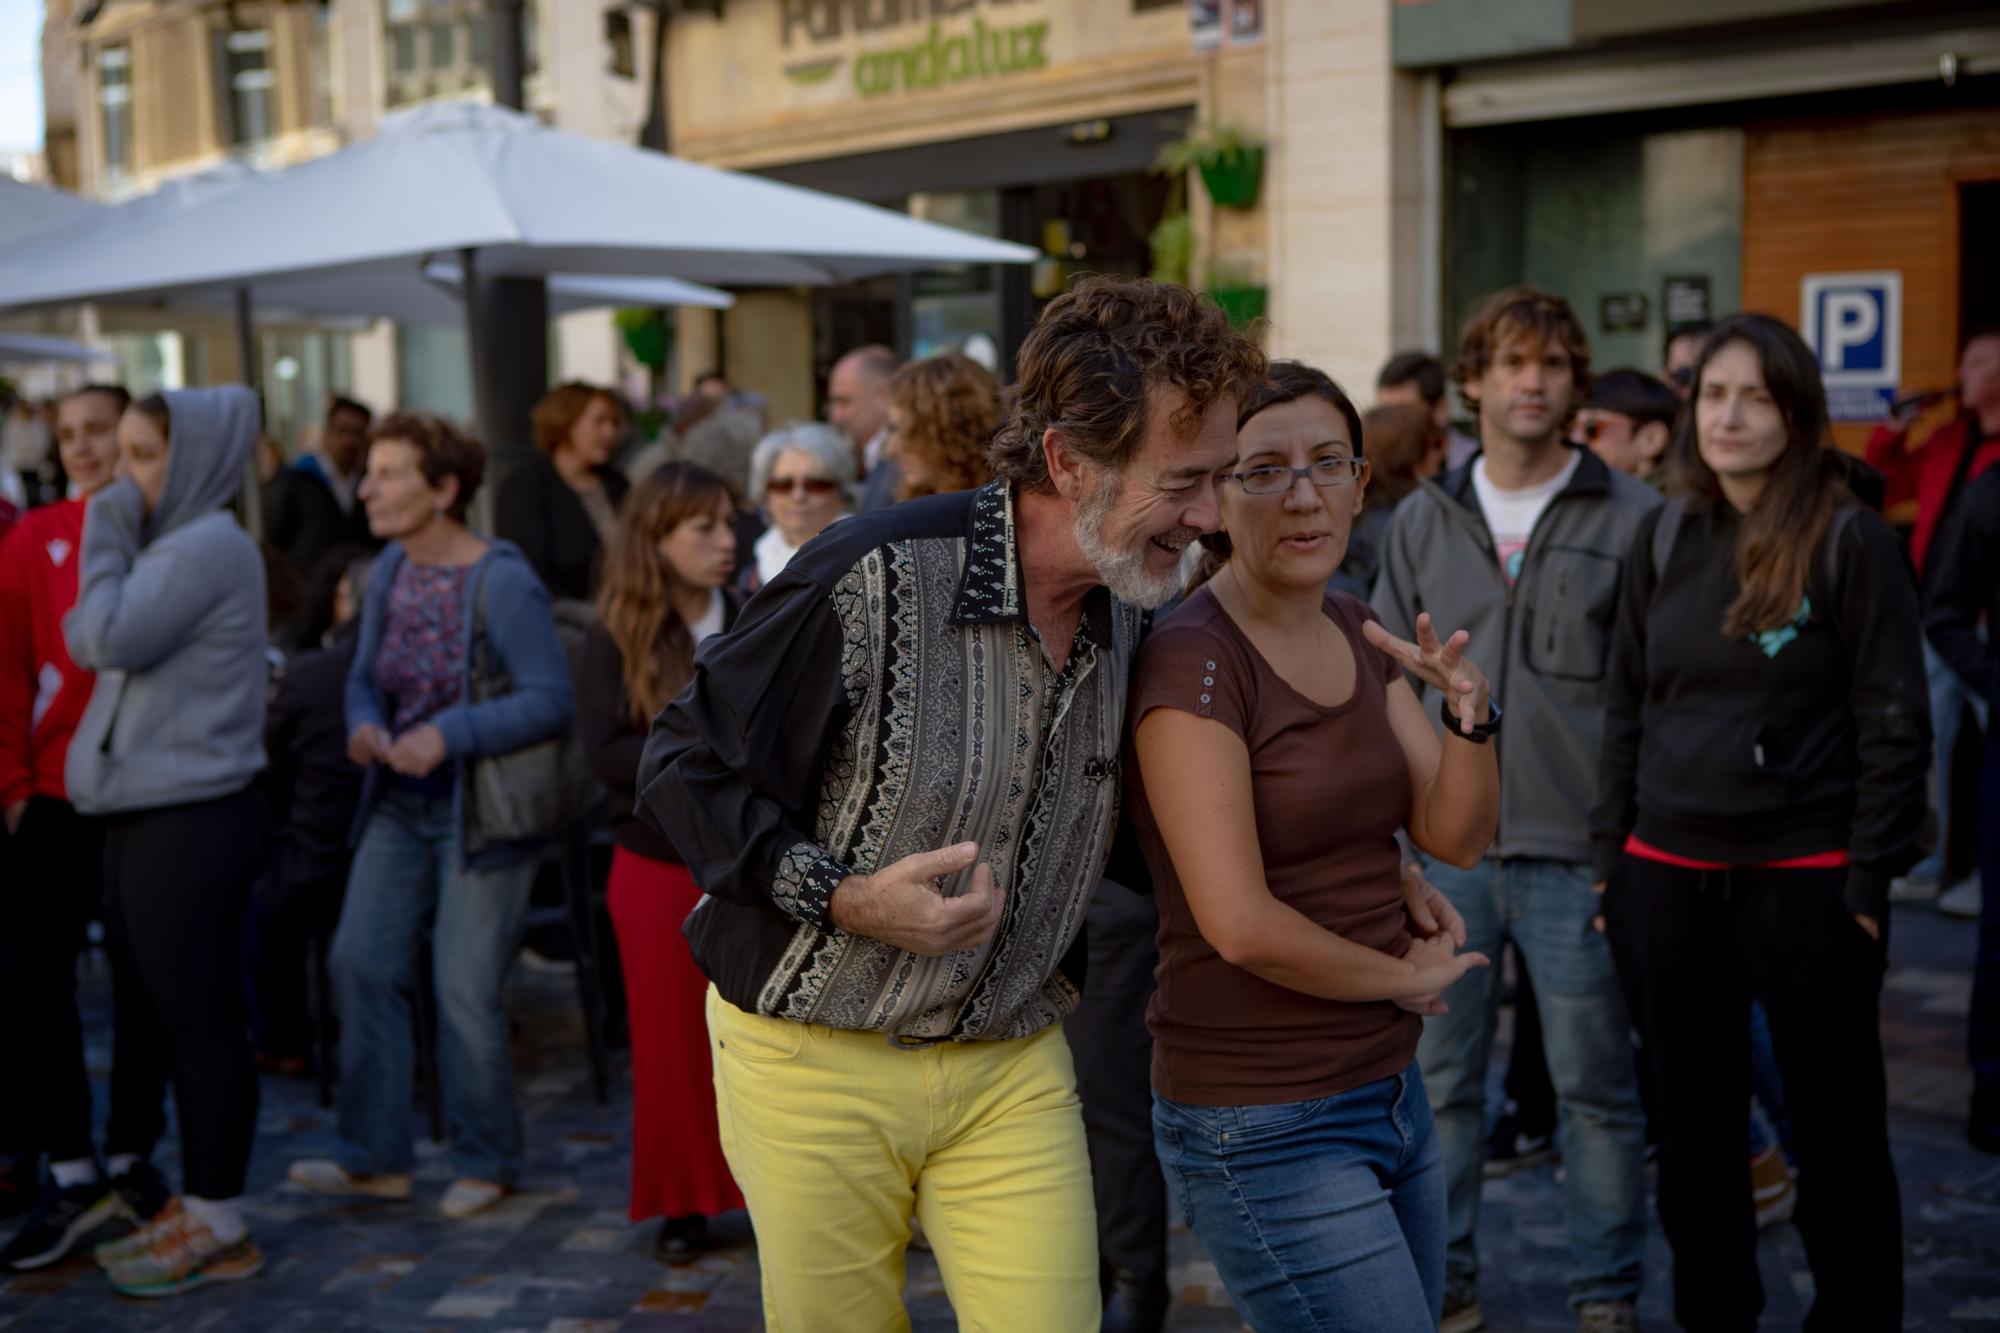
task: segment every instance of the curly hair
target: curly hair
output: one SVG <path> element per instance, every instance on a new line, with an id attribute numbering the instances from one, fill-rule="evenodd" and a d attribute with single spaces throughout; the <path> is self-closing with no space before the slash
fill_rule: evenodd
<path id="1" fill-rule="evenodd" d="M 419 411 L 395 411 L 380 419 L 369 433 L 370 444 L 391 440 L 409 444 L 419 453 L 419 470 L 433 489 L 449 477 L 458 480 L 458 490 L 447 516 L 462 524 L 485 474 L 486 456 L 482 443 L 440 415 Z"/>
<path id="2" fill-rule="evenodd" d="M 1214 404 L 1242 401 L 1265 374 L 1265 356 L 1252 340 L 1230 327 L 1222 308 L 1183 287 L 1145 280 L 1096 276 L 1083 279 L 1051 303 L 1020 349 L 1018 394 L 1012 412 L 988 452 L 994 474 L 1033 492 L 1053 489 L 1043 449 L 1044 432 L 1056 428 L 1072 449 L 1101 468 L 1116 471 L 1138 453 L 1146 434 L 1149 389 L 1171 385 L 1186 397 L 1168 422 L 1178 437 L 1189 438 Z"/>
<path id="3" fill-rule="evenodd" d="M 1459 358 L 1452 371 L 1464 405 L 1475 414 L 1479 411 L 1476 399 L 1465 394 L 1466 387 L 1481 379 L 1501 345 L 1516 338 L 1526 338 L 1539 347 L 1554 342 L 1570 356 L 1575 390 L 1572 406 L 1583 401 L 1590 388 L 1590 352 L 1585 328 L 1567 301 L 1561 296 L 1526 284 L 1489 294 L 1475 308 L 1461 333 Z"/>
<path id="4" fill-rule="evenodd" d="M 1000 419 L 1000 385 L 993 375 L 975 361 L 955 352 L 908 364 L 895 374 L 891 385 L 892 405 L 902 419 L 896 431 L 896 450 L 900 460 L 921 460 L 930 476 L 920 487 L 912 482 L 907 466 L 898 499 L 973 489 L 991 478 L 986 453 Z"/>
<path id="5" fill-rule="evenodd" d="M 632 723 L 646 726 L 692 677 L 695 645 L 687 627 L 675 612 L 671 594 L 677 576 L 659 547 L 683 523 L 735 508 L 728 484 L 717 474 L 688 462 L 669 462 L 635 485 L 622 507 L 618 529 L 608 549 L 596 605 L 603 626 L 619 650 Z"/>
<path id="6" fill-rule="evenodd" d="M 531 432 L 536 446 L 551 457 L 563 447 L 576 424 L 595 401 L 602 399 L 622 420 L 625 415 L 623 404 L 611 390 L 581 381 L 571 381 L 553 388 L 537 402 L 531 413 Z"/>

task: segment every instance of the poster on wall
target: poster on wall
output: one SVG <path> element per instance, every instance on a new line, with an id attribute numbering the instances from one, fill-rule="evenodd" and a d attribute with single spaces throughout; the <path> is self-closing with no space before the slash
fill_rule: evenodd
<path id="1" fill-rule="evenodd" d="M 1646 294 L 1637 292 L 1608 294 L 1600 298 L 1600 327 L 1604 334 L 1643 333 L 1648 325 L 1649 301 Z"/>
<path id="2" fill-rule="evenodd" d="M 1820 367 L 1833 421 L 1877 421 L 1887 416 L 1901 378 L 1902 279 L 1899 271 L 1806 274 L 1802 279 L 1800 328 Z"/>
<path id="3" fill-rule="evenodd" d="M 1224 36 L 1223 12 L 1224 0 L 1187 0 L 1192 46 L 1196 52 L 1213 51 L 1221 46 Z"/>
<path id="4" fill-rule="evenodd" d="M 1263 36 L 1263 0 L 1233 0 L 1229 26 L 1230 40 L 1233 45 L 1250 45 L 1261 41 Z"/>
<path id="5" fill-rule="evenodd" d="M 1705 324 L 1713 320 L 1710 278 L 1706 275 L 1667 276 L 1663 281 L 1663 319 L 1666 329 L 1670 333 L 1689 326 Z"/>

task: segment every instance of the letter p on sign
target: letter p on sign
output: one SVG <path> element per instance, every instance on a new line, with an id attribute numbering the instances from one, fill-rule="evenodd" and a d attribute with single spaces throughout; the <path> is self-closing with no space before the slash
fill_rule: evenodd
<path id="1" fill-rule="evenodd" d="M 1800 330 L 1819 363 L 1834 420 L 1867 420 L 1881 417 L 1884 400 L 1892 397 L 1901 379 L 1900 351 L 1902 283 L 1899 271 L 1808 274 L 1802 280 Z"/>

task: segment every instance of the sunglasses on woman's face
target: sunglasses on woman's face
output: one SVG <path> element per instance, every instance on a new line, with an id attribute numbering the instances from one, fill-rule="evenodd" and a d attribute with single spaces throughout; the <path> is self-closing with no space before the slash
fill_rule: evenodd
<path id="1" fill-rule="evenodd" d="M 767 489 L 771 494 L 790 495 L 801 493 L 812 496 L 824 496 L 835 490 L 835 481 L 822 477 L 806 478 L 772 478 Z"/>

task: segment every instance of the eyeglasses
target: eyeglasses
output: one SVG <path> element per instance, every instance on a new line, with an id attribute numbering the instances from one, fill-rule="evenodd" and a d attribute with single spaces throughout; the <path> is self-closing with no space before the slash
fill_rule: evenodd
<path id="1" fill-rule="evenodd" d="M 1282 494 L 1292 489 L 1300 477 L 1305 477 L 1317 488 L 1338 488 L 1354 484 L 1367 471 L 1366 459 L 1335 457 L 1320 459 L 1303 468 L 1265 465 L 1226 475 L 1226 479 L 1237 481 L 1246 495 L 1267 496 Z"/>
<path id="2" fill-rule="evenodd" d="M 789 495 L 801 493 L 813 496 L 825 496 L 836 489 L 836 483 L 830 479 L 822 477 L 807 478 L 772 478 L 766 490 L 772 494 Z"/>

